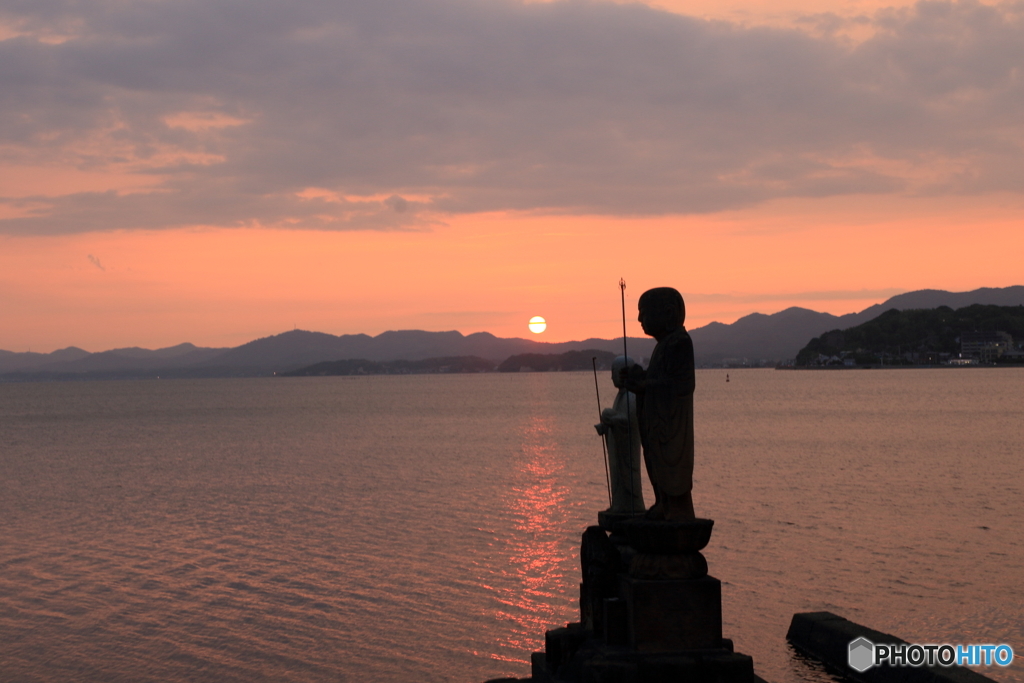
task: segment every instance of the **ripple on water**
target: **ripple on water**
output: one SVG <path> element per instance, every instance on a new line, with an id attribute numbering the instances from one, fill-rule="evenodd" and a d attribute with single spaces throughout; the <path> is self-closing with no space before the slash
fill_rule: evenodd
<path id="1" fill-rule="evenodd" d="M 0 617 L 0 655 L 7 678 L 20 681 L 469 681 L 528 673 L 529 652 L 542 648 L 544 630 L 577 619 L 580 533 L 607 504 L 600 447 L 593 432 L 593 378 L 585 373 L 0 385 Z M 1020 375 L 1012 371 L 827 373 L 736 371 L 728 385 L 715 371 L 698 372 L 696 502 L 701 514 L 717 521 L 707 554 L 712 573 L 723 580 L 725 631 L 772 683 L 828 682 L 827 673 L 790 650 L 783 639 L 792 613 L 826 609 L 913 641 L 1014 642 L 1024 630 L 1022 508 Z M 1017 668 L 986 673 L 1005 683 L 1024 683 Z M 614 390 L 603 377 L 606 400 Z"/>

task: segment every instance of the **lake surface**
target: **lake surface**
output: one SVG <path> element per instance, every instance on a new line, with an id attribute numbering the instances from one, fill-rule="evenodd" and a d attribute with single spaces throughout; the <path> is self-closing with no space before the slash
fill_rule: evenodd
<path id="1" fill-rule="evenodd" d="M 0 682 L 138 681 L 480 681 L 501 675 L 528 676 L 530 651 L 542 649 L 544 630 L 577 620 L 579 536 L 607 503 L 592 374 L 584 373 L 505 374 L 18 384 L 0 384 Z M 1014 666 L 979 670 L 1000 682 L 1024 683 L 1024 371 L 1009 369 L 808 372 L 756 370 L 697 372 L 695 502 L 698 514 L 716 520 L 707 556 L 711 573 L 723 581 L 724 631 L 770 683 L 823 680 L 823 675 L 791 652 L 784 636 L 793 612 L 827 610 L 916 643 L 1009 643 L 1019 655 Z M 601 377 L 602 403 L 609 405 L 615 389 Z"/>

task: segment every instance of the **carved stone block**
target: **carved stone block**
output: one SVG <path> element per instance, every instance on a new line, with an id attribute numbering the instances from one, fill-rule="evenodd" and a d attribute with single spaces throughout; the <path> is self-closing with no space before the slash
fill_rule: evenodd
<path id="1" fill-rule="evenodd" d="M 722 639 L 721 584 L 718 579 L 708 576 L 696 579 L 676 580 L 647 580 L 623 576 L 620 585 L 621 594 L 626 603 L 628 640 L 631 648 L 641 652 L 669 652 L 683 650 L 720 648 Z"/>

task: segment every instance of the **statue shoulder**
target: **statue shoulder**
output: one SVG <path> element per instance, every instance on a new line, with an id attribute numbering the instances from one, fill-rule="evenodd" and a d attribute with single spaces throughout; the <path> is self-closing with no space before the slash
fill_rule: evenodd
<path id="1" fill-rule="evenodd" d="M 675 357 L 682 356 L 688 356 L 692 358 L 693 354 L 693 344 L 692 339 L 684 327 L 674 331 L 664 339 L 660 345 L 664 344 L 664 353 Z"/>

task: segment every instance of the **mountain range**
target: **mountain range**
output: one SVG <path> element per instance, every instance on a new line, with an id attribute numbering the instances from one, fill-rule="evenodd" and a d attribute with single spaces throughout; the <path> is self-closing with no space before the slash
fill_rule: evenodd
<path id="1" fill-rule="evenodd" d="M 337 336 L 318 332 L 295 330 L 253 341 L 235 348 L 203 348 L 187 343 L 154 351 L 135 347 L 91 353 L 73 346 L 46 354 L 28 352 L 18 353 L 0 350 L 0 380 L 89 379 L 141 377 L 195 377 L 262 376 L 292 371 L 315 363 L 360 358 L 371 361 L 419 360 L 442 357 L 477 356 L 498 363 L 516 354 L 556 354 L 593 349 L 619 354 L 623 345 L 621 338 L 550 343 L 518 338 L 500 338 L 485 332 L 464 335 L 458 332 L 389 331 L 373 337 L 363 334 Z M 727 325 L 715 322 L 691 330 L 698 365 L 716 365 L 725 362 L 770 362 L 793 358 L 809 340 L 831 330 L 849 328 L 871 320 L 887 310 L 929 309 L 944 305 L 956 309 L 973 304 L 1011 306 L 1024 305 L 1024 285 L 1004 288 L 983 288 L 968 292 L 922 290 L 901 294 L 859 312 L 840 316 L 794 307 L 769 315 L 754 313 Z M 648 359 L 655 345 L 653 338 L 629 338 L 629 354 L 639 359 Z"/>
<path id="2" fill-rule="evenodd" d="M 797 307 L 792 307 L 771 315 L 756 313 L 744 317 L 729 325 L 715 322 L 690 331 L 698 364 L 721 364 L 725 359 L 776 360 L 792 359 L 811 339 L 829 331 L 857 326 L 875 318 L 889 310 L 933 309 L 943 305 L 955 309 L 976 304 L 1007 306 L 1024 305 L 1024 285 L 1002 288 L 982 288 L 967 292 L 952 292 L 928 289 L 904 293 L 855 313 L 838 316 Z"/>

